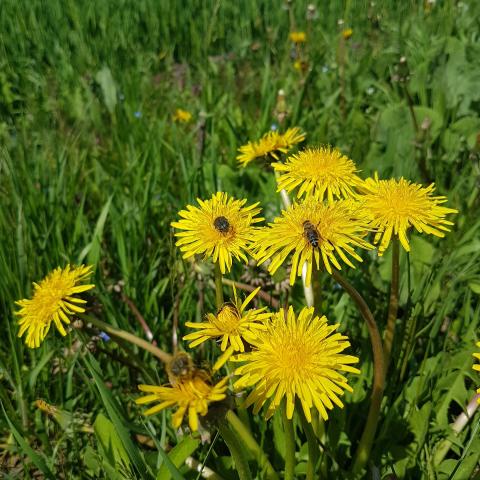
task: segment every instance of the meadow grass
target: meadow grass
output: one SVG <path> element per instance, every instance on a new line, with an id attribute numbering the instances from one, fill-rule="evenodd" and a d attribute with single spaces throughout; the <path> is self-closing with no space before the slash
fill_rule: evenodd
<path id="1" fill-rule="evenodd" d="M 195 273 L 175 249 L 170 223 L 183 206 L 218 190 L 261 203 L 269 220 L 281 210 L 273 176 L 256 165 L 240 170 L 235 159 L 237 147 L 279 124 L 277 91 L 284 89 L 287 118 L 282 126 L 300 126 L 307 134 L 307 145 L 334 144 L 355 161 L 365 175 L 402 176 L 421 183 L 435 181 L 438 194 L 448 196 L 448 205 L 458 209 L 454 230 L 443 241 L 413 235 L 411 255 L 401 254 L 400 310 L 391 370 L 370 467 L 376 476 L 395 472 L 401 478 L 423 479 L 478 478 L 480 449 L 477 414 L 457 437 L 448 426 L 470 401 L 480 380 L 471 368 L 480 312 L 479 167 L 480 47 L 478 41 L 479 2 L 327 2 L 318 6 L 315 18 L 307 20 L 307 1 L 294 1 L 289 11 L 280 1 L 80 1 L 3 0 L 0 17 L 0 319 L 4 340 L 0 343 L 1 469 L 4 478 L 33 478 L 38 471 L 56 478 L 170 478 L 168 451 L 178 440 L 165 415 L 145 421 L 133 401 L 143 380 L 165 382 L 165 374 L 147 353 L 126 354 L 104 341 L 90 342 L 92 357 L 73 338 L 54 335 L 38 350 L 30 350 L 17 338 L 14 301 L 31 294 L 31 284 L 59 265 L 84 262 L 95 266 L 93 307 L 108 324 L 145 336 L 130 303 L 142 313 L 161 349 L 172 351 L 172 325 L 178 324 L 178 338 L 186 333 L 182 323 L 200 318 L 216 304 L 209 267 Z M 354 394 L 346 396 L 346 409 L 334 411 L 325 428 L 324 478 L 344 478 L 362 430 L 370 389 L 372 364 L 367 332 L 351 303 L 327 275 L 322 275 L 321 308 L 349 334 L 356 355 L 360 357 L 362 374 L 353 380 Z M 388 253 L 379 260 L 368 254 L 362 267 L 347 274 L 369 302 L 383 328 L 391 265 Z M 236 478 L 225 445 L 219 439 L 210 452 L 209 445 L 187 438 L 180 442 L 185 451 L 226 478 Z M 271 440 L 282 434 L 275 420 L 267 426 L 257 420 L 249 427 L 278 467 L 284 454 Z M 307 67 L 304 73 L 294 69 L 288 33 L 295 29 L 308 32 L 303 54 Z M 39 398 L 62 410 L 65 423 L 35 407 Z M 177 107 L 190 111 L 194 119 L 185 125 L 171 119 Z M 298 476 L 303 479 L 307 444 L 300 451 Z M 437 463 L 439 447 L 446 438 L 453 445 Z M 302 304 L 301 288 L 295 287 L 289 298 L 297 306 Z M 176 461 L 185 479 L 198 474 Z M 344 42 L 340 31 L 351 26 L 353 36 Z M 230 278 L 238 279 L 245 269 L 238 264 Z"/>

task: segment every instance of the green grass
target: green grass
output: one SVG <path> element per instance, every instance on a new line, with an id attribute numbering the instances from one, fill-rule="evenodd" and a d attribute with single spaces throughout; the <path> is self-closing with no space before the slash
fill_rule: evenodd
<path id="1" fill-rule="evenodd" d="M 95 308 L 106 322 L 144 336 L 142 329 L 118 291 L 120 286 L 146 319 L 160 347 L 171 351 L 172 323 L 177 311 L 180 320 L 179 337 L 186 331 L 182 325 L 215 307 L 210 268 L 196 275 L 175 249 L 170 224 L 182 207 L 217 190 L 261 202 L 268 220 L 281 210 L 272 174 L 256 166 L 241 171 L 236 164 L 236 149 L 247 140 L 257 138 L 278 121 L 275 114 L 278 89 L 285 90 L 289 126 L 301 125 L 309 145 L 328 143 L 337 146 L 357 163 L 364 175 L 402 176 L 418 182 L 435 181 L 439 194 L 448 196 L 448 205 L 459 210 L 454 229 L 443 241 L 414 234 L 410 258 L 402 254 L 400 311 L 391 372 L 380 425 L 372 455 L 372 470 L 414 479 L 479 478 L 478 413 L 455 441 L 440 466 L 433 461 L 440 442 L 451 435 L 449 425 L 472 397 L 480 379 L 471 369 L 479 319 L 480 269 L 479 170 L 480 45 L 478 41 L 479 2 L 438 1 L 428 12 L 422 2 L 324 2 L 313 21 L 306 22 L 306 1 L 295 1 L 290 16 L 281 1 L 109 1 L 3 1 L 0 18 L 0 321 L 4 340 L 0 344 L 0 399 L 5 412 L 0 417 L 0 469 L 6 478 L 32 478 L 38 470 L 62 478 L 152 478 L 164 458 L 163 449 L 178 444 L 168 419 L 160 415 L 146 423 L 134 403 L 137 382 L 166 380 L 164 372 L 148 354 L 137 353 L 141 365 L 128 365 L 129 357 L 110 343 L 98 343 L 90 358 L 72 335 L 64 338 L 52 332 L 39 350 L 28 350 L 17 337 L 14 300 L 29 296 L 32 283 L 60 264 L 86 262 L 95 264 Z M 346 408 L 335 410 L 326 426 L 325 442 L 331 455 L 324 463 L 324 478 L 343 478 L 363 427 L 368 402 L 372 366 L 368 334 L 349 299 L 323 274 L 322 308 L 331 321 L 340 321 L 361 361 L 362 375 L 352 380 L 355 394 L 346 396 Z M 368 254 L 360 270 L 344 272 L 369 301 L 380 324 L 384 326 L 390 274 L 389 254 L 379 260 Z M 283 468 L 281 448 L 271 442 L 280 435 L 273 421 L 266 426 L 256 417 L 251 429 L 279 471 Z M 309 35 L 304 52 L 310 71 L 304 76 L 294 69 L 288 37 L 292 20 Z M 217 440 L 205 463 L 225 478 L 236 478 L 223 441 Z M 40 398 L 74 417 L 66 427 L 34 406 Z M 409 76 L 406 82 L 420 132 L 415 131 L 398 65 L 401 56 L 407 57 Z M 204 462 L 210 445 L 184 440 L 183 450 Z M 173 123 L 172 115 L 177 107 L 191 111 L 195 119 L 188 125 Z M 340 17 L 355 33 L 346 43 L 344 60 L 340 48 Z M 297 307 L 303 303 L 301 288 L 295 287 L 290 299 Z M 151 447 L 140 443 L 134 433 L 155 439 Z M 229 278 L 238 279 L 245 269 L 238 264 Z M 196 474 L 182 466 L 182 476 L 196 479 Z M 96 435 L 81 430 L 94 424 Z M 206 297 L 199 299 L 199 277 Z M 306 444 L 299 459 L 306 457 Z"/>

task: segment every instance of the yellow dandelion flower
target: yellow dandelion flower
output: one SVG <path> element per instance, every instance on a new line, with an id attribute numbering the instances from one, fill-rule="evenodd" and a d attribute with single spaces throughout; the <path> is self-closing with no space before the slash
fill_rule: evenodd
<path id="1" fill-rule="evenodd" d="M 196 254 L 204 254 L 205 258 L 212 257 L 214 263 L 218 263 L 222 273 L 230 271 L 232 264 L 232 255 L 238 260 L 242 259 L 247 263 L 247 258 L 245 254 L 247 247 L 253 237 L 254 228 L 252 224 L 262 221 L 263 218 L 254 217 L 262 210 L 258 207 L 258 203 L 245 207 L 247 199 L 237 200 L 222 192 L 217 192 L 208 200 L 197 199 L 200 208 L 188 204 L 187 209 L 179 212 L 181 219 L 170 224 L 175 228 L 183 231 L 174 234 L 180 239 L 175 243 L 183 253 L 183 258 L 188 258 Z"/>
<path id="2" fill-rule="evenodd" d="M 372 218 L 371 225 L 377 232 L 374 239 L 374 244 L 380 243 L 377 254 L 382 255 L 389 245 L 392 235 L 397 235 L 406 252 L 410 251 L 407 232 L 412 225 L 419 232 L 433 235 L 444 238 L 444 231 L 451 231 L 446 227 L 454 224 L 444 219 L 448 213 L 458 213 L 458 210 L 439 206 L 448 200 L 443 196 L 432 196 L 435 187 L 433 183 L 427 187 L 412 183 L 402 177 L 398 181 L 394 179 L 384 180 L 379 180 L 377 173 L 374 178 L 367 179 L 364 185 L 366 193 L 362 198 L 365 208 Z"/>
<path id="3" fill-rule="evenodd" d="M 192 120 L 192 114 L 189 112 L 185 110 L 181 109 L 177 109 L 173 115 L 173 120 L 176 121 L 180 122 L 187 123 Z"/>
<path id="4" fill-rule="evenodd" d="M 18 337 L 22 337 L 27 331 L 25 342 L 29 348 L 37 348 L 45 338 L 53 321 L 62 336 L 67 335 L 62 322 L 66 324 L 70 323 L 69 315 L 86 312 L 84 308 L 79 305 L 87 303 L 83 299 L 73 296 L 94 288 L 94 284 L 80 284 L 91 275 L 91 266 L 72 267 L 68 265 L 63 269 L 59 267 L 54 270 L 38 284 L 34 282 L 34 293 L 32 299 L 24 299 L 14 302 L 22 308 L 14 313 L 20 317 L 18 323 L 20 327 Z"/>
<path id="5" fill-rule="evenodd" d="M 302 31 L 292 31 L 294 32 L 290 32 L 289 37 L 290 41 L 297 44 L 300 43 L 305 43 L 306 41 L 306 33 Z"/>
<path id="6" fill-rule="evenodd" d="M 223 378 L 215 385 L 211 385 L 205 375 L 196 375 L 170 386 L 138 385 L 139 390 L 150 394 L 136 400 L 136 404 L 149 404 L 155 402 L 161 402 L 156 405 L 146 410 L 143 415 L 152 415 L 170 407 L 177 406 L 178 408 L 172 417 L 172 424 L 176 429 L 181 426 L 185 414 L 188 410 L 188 420 L 191 431 L 197 431 L 199 424 L 198 415 L 205 416 L 208 412 L 208 407 L 210 403 L 223 400 L 226 396 L 225 392 L 227 388 L 228 377 Z"/>
<path id="7" fill-rule="evenodd" d="M 364 183 L 356 174 L 357 170 L 354 162 L 344 155 L 338 149 L 327 146 L 304 150 L 287 158 L 286 163 L 272 163 L 273 168 L 280 174 L 277 180 L 278 184 L 278 191 L 285 189 L 288 193 L 298 187 L 297 197 L 312 195 L 321 201 L 326 197 L 330 202 L 339 198 L 355 197 L 355 188 L 360 186 Z"/>
<path id="8" fill-rule="evenodd" d="M 236 390 L 254 386 L 246 401 L 246 407 L 253 404 L 255 415 L 267 403 L 266 419 L 270 418 L 285 397 L 287 418 L 292 419 L 296 396 L 300 400 L 306 419 L 311 422 L 311 408 L 316 408 L 325 420 L 328 419 L 327 409 L 333 409 L 334 404 L 343 409 L 343 404 L 339 397 L 346 391 L 353 391 L 342 372 L 360 373 L 358 369 L 351 366 L 359 361 L 357 357 L 340 353 L 350 346 L 347 337 L 335 332 L 339 325 L 328 325 L 326 317 L 314 316 L 314 307 L 304 307 L 297 318 L 291 306 L 286 316 L 283 309 L 274 314 L 266 330 L 259 332 L 253 343 L 252 351 L 235 356 L 234 360 L 246 363 L 235 370 L 235 374 L 241 377 L 233 384 Z"/>
<path id="9" fill-rule="evenodd" d="M 353 30 L 351 28 L 347 28 L 342 31 L 342 37 L 346 40 L 348 40 L 353 34 Z"/>
<path id="10" fill-rule="evenodd" d="M 472 368 L 477 371 L 480 371 L 480 364 L 474 364 Z M 480 353 L 474 353 L 473 356 L 478 360 L 480 360 Z M 477 341 L 476 346 L 480 348 L 480 342 L 478 342 Z M 480 394 L 480 388 L 475 392 L 478 394 Z M 478 399 L 478 403 L 480 403 L 480 396 Z"/>
<path id="11" fill-rule="evenodd" d="M 186 322 L 187 327 L 199 330 L 199 331 L 188 334 L 182 339 L 190 341 L 189 347 L 193 348 L 210 339 L 221 338 L 221 343 L 220 348 L 223 353 L 213 366 L 214 371 L 220 369 L 230 358 L 234 352 L 245 352 L 244 341 L 250 343 L 258 330 L 265 329 L 264 321 L 271 317 L 271 313 L 266 312 L 266 307 L 246 310 L 248 305 L 260 290 L 259 286 L 242 302 L 237 296 L 235 288 L 234 289 L 234 299 L 233 303 L 225 303 L 216 315 L 209 313 L 207 316 L 207 321 L 202 323 Z"/>
<path id="12" fill-rule="evenodd" d="M 287 129 L 287 130 L 283 135 L 276 131 L 271 131 L 265 134 L 259 141 L 249 142 L 238 149 L 240 153 L 237 157 L 238 162 L 244 167 L 257 158 L 266 157 L 271 157 L 276 160 L 279 160 L 279 153 L 286 153 L 296 144 L 304 140 L 306 135 L 297 127 Z"/>
<path id="13" fill-rule="evenodd" d="M 328 272 L 332 274 L 332 265 L 339 270 L 342 269 L 336 255 L 350 267 L 355 268 L 347 255 L 361 262 L 361 257 L 355 252 L 354 247 L 372 250 L 373 246 L 363 239 L 369 230 L 368 225 L 368 218 L 363 212 L 360 204 L 351 200 L 343 200 L 327 204 L 317 201 L 314 197 L 309 197 L 301 203 L 296 202 L 265 228 L 261 228 L 256 231 L 253 246 L 255 257 L 260 264 L 272 257 L 269 267 L 269 271 L 272 275 L 284 262 L 288 256 L 293 252 L 290 279 L 290 285 L 294 284 L 296 274 L 301 276 L 304 263 L 307 262 L 306 285 L 310 285 L 313 262 L 320 269 L 320 259 Z"/>

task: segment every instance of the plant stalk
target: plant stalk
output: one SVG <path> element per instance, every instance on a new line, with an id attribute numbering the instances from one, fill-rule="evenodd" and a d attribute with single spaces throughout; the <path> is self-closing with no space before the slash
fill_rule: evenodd
<path id="1" fill-rule="evenodd" d="M 315 471 L 316 467 L 319 457 L 319 445 L 314 432 L 312 425 L 308 422 L 302 409 L 301 405 L 298 405 L 299 409 L 298 410 L 302 425 L 302 428 L 307 438 L 308 456 L 306 471 L 306 480 L 318 480 L 319 476 L 315 476 Z"/>
<path id="2" fill-rule="evenodd" d="M 266 455 L 249 430 L 236 414 L 231 410 L 229 410 L 226 415 L 226 419 L 228 422 L 235 435 L 240 438 L 248 449 L 255 458 L 261 470 L 265 472 L 265 478 L 268 480 L 278 480 L 278 476 L 272 466 Z"/>
<path id="3" fill-rule="evenodd" d="M 295 476 L 294 470 L 295 468 L 295 435 L 294 430 L 293 419 L 288 419 L 286 411 L 286 403 L 284 400 L 282 407 L 282 416 L 285 434 L 285 463 L 284 480 L 294 480 Z"/>
<path id="4" fill-rule="evenodd" d="M 390 296 L 387 320 L 387 324 L 385 332 L 383 346 L 385 362 L 385 374 L 387 374 L 391 358 L 391 354 L 395 332 L 395 326 L 397 317 L 399 301 L 399 240 L 397 235 L 392 240 L 392 272 L 391 281 Z"/>
<path id="5" fill-rule="evenodd" d="M 216 304 L 217 310 L 220 310 L 224 303 L 223 288 L 222 282 L 223 276 L 218 262 L 216 262 L 215 265 L 214 276 L 215 274 L 215 284 L 216 300 Z"/>
<path id="6" fill-rule="evenodd" d="M 332 276 L 343 288 L 350 296 L 355 303 L 366 323 L 369 332 L 373 353 L 374 373 L 371 400 L 367 419 L 355 456 L 353 467 L 353 472 L 358 472 L 365 467 L 369 457 L 373 442 L 380 414 L 380 410 L 385 386 L 385 371 L 384 356 L 381 337 L 376 323 L 372 313 L 364 299 L 354 287 L 337 271 L 333 270 Z"/>
<path id="7" fill-rule="evenodd" d="M 219 427 L 219 431 L 229 450 L 234 461 L 236 470 L 238 474 L 240 480 L 252 480 L 252 478 L 247 459 L 245 456 L 245 453 L 240 444 L 236 436 L 229 427 L 227 423 L 220 422 Z"/>
<path id="8" fill-rule="evenodd" d="M 101 330 L 114 337 L 122 339 L 147 351 L 159 359 L 164 363 L 168 363 L 172 357 L 169 353 L 165 352 L 151 343 L 140 338 L 135 335 L 123 330 L 119 329 L 108 324 L 89 315 L 79 315 L 79 317 L 86 321 L 91 323 Z"/>

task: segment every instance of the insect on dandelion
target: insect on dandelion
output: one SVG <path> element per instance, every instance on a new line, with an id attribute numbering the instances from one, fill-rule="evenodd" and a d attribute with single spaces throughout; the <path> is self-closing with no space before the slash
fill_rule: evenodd
<path id="1" fill-rule="evenodd" d="M 358 171 L 353 161 L 341 153 L 338 149 L 326 146 L 318 148 L 309 148 L 288 157 L 285 163 L 271 163 L 274 170 L 279 173 L 278 181 L 278 191 L 283 189 L 290 192 L 298 187 L 297 197 L 312 195 L 321 200 L 327 199 L 331 202 L 335 199 L 355 197 L 355 188 L 364 184 L 361 178 L 356 175 Z"/>
<path id="2" fill-rule="evenodd" d="M 339 397 L 346 391 L 353 391 L 342 372 L 360 373 L 358 369 L 351 366 L 359 361 L 357 357 L 341 353 L 351 345 L 346 336 L 335 332 L 339 325 L 328 325 L 326 317 L 315 316 L 313 307 L 304 307 L 297 318 L 291 306 L 286 313 L 283 309 L 272 316 L 272 320 L 266 323 L 267 329 L 259 331 L 252 343 L 252 350 L 235 356 L 234 361 L 245 362 L 234 371 L 240 378 L 233 384 L 236 390 L 253 387 L 246 400 L 246 407 L 254 404 L 254 414 L 258 413 L 263 406 L 267 403 L 266 419 L 270 418 L 285 398 L 287 418 L 292 419 L 296 397 L 300 401 L 307 420 L 311 422 L 311 408 L 317 409 L 325 420 L 329 418 L 327 410 L 334 408 L 334 404 L 341 408 L 344 406 Z"/>
<path id="3" fill-rule="evenodd" d="M 253 238 L 254 224 L 263 220 L 263 218 L 255 217 L 260 211 L 258 203 L 245 207 L 247 199 L 237 200 L 222 192 L 217 192 L 208 200 L 197 199 L 199 207 L 188 205 L 186 210 L 179 211 L 181 219 L 170 224 L 179 231 L 174 234 L 179 240 L 175 243 L 183 253 L 183 258 L 188 258 L 196 254 L 202 254 L 206 257 L 211 257 L 214 263 L 218 262 L 220 269 L 223 274 L 231 269 L 232 263 L 232 257 L 247 262 L 246 252 L 247 246 Z"/>
<path id="4" fill-rule="evenodd" d="M 21 307 L 15 314 L 20 317 L 18 322 L 20 327 L 18 337 L 22 337 L 26 333 L 25 343 L 31 348 L 37 348 L 45 338 L 53 322 L 62 336 L 67 334 L 63 324 L 69 324 L 71 315 L 86 312 L 82 305 L 87 302 L 76 295 L 94 288 L 94 284 L 81 284 L 92 274 L 92 267 L 82 265 L 78 267 L 67 266 L 63 269 L 59 267 L 54 270 L 38 284 L 34 283 L 34 291 L 32 299 L 17 300 L 16 304 Z"/>
<path id="5" fill-rule="evenodd" d="M 271 257 L 272 260 L 268 268 L 270 273 L 274 274 L 292 252 L 292 267 L 290 275 L 290 284 L 294 285 L 296 275 L 301 276 L 304 263 L 307 262 L 306 285 L 310 285 L 312 270 L 314 263 L 319 270 L 321 260 L 326 270 L 331 274 L 333 267 L 342 270 L 337 256 L 350 267 L 355 268 L 349 257 L 361 262 L 361 257 L 355 252 L 354 248 L 372 249 L 373 247 L 364 238 L 369 230 L 367 217 L 363 213 L 360 205 L 356 202 L 349 200 L 344 200 L 327 204 L 319 202 L 311 196 L 302 202 L 293 204 L 271 223 L 266 227 L 258 229 L 255 234 L 255 240 L 252 246 L 259 265 Z"/>
<path id="6" fill-rule="evenodd" d="M 235 288 L 233 303 L 225 303 L 216 314 L 209 313 L 205 322 L 198 323 L 192 322 L 186 322 L 185 326 L 198 330 L 197 331 L 186 335 L 183 340 L 191 341 L 188 347 L 193 348 L 210 339 L 221 339 L 220 349 L 223 353 L 214 364 L 213 369 L 215 371 L 221 368 L 230 358 L 234 352 L 245 352 L 245 347 L 244 342 L 251 343 L 251 341 L 258 331 L 265 329 L 264 321 L 271 317 L 271 313 L 266 312 L 266 307 L 255 309 L 247 309 L 249 304 L 260 290 L 259 286 L 242 302 L 237 296 Z"/>
<path id="7" fill-rule="evenodd" d="M 458 213 L 457 210 L 440 206 L 448 200 L 443 196 L 433 196 L 434 184 L 425 187 L 411 182 L 403 178 L 398 179 L 379 180 L 377 175 L 373 178 L 368 178 L 364 185 L 366 193 L 362 198 L 365 209 L 371 217 L 371 225 L 377 232 L 374 239 L 374 244 L 379 243 L 378 254 L 382 255 L 389 245 L 392 235 L 398 236 L 400 242 L 408 253 L 410 249 L 407 233 L 412 226 L 420 233 L 432 234 L 438 237 L 445 237 L 444 232 L 448 232 L 453 223 L 444 219 L 448 213 Z"/>
<path id="8" fill-rule="evenodd" d="M 187 412 L 188 416 L 188 423 L 192 431 L 197 431 L 199 426 L 199 416 L 205 416 L 208 412 L 208 407 L 210 403 L 220 401 L 226 398 L 226 394 L 228 377 L 224 378 L 213 386 L 209 380 L 208 375 L 199 370 L 196 374 L 189 378 L 185 378 L 171 386 L 141 385 L 138 386 L 139 390 L 148 394 L 137 399 L 136 403 L 140 405 L 158 402 L 158 404 L 148 409 L 144 413 L 146 416 L 155 414 L 167 408 L 176 406 L 177 410 L 172 417 L 172 425 L 176 428 L 180 427 Z"/>

